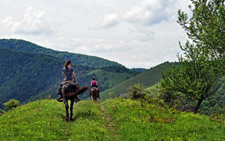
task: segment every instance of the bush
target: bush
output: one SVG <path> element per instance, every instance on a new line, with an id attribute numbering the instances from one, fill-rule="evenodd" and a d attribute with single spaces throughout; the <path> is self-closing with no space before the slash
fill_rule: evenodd
<path id="1" fill-rule="evenodd" d="M 1 117 L 4 113 L 4 112 L 1 108 L 0 110 L 0 115 Z"/>
<path id="2" fill-rule="evenodd" d="M 129 92 L 129 97 L 134 100 L 137 99 L 144 98 L 145 94 L 144 88 L 139 84 L 135 85 L 134 85 L 128 88 Z"/>
<path id="3" fill-rule="evenodd" d="M 5 109 L 10 110 L 19 106 L 19 101 L 14 99 L 9 100 L 11 101 L 6 102 L 3 104 L 5 107 Z"/>

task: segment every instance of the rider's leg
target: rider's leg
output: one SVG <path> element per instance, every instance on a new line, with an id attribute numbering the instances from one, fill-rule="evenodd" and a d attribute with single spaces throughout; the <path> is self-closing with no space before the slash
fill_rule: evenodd
<path id="1" fill-rule="evenodd" d="M 62 84 L 61 84 L 57 91 L 58 94 L 60 95 L 57 99 L 57 101 L 62 102 L 63 101 L 62 90 Z"/>

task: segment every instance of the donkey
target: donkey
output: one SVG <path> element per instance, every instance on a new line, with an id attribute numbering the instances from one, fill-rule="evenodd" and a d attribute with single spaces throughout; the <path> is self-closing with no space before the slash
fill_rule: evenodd
<path id="1" fill-rule="evenodd" d="M 72 122 L 73 118 L 72 118 L 73 116 L 73 106 L 75 99 L 77 96 L 78 95 L 83 93 L 89 88 L 86 86 L 81 88 L 80 89 L 79 84 L 75 84 L 71 81 L 67 81 L 62 83 L 62 92 L 63 100 L 65 105 L 66 113 L 66 121 L 68 122 L 70 119 Z M 69 114 L 69 110 L 68 112 L 69 107 L 68 100 L 72 101 L 71 102 L 70 107 L 70 117 Z"/>
<path id="2" fill-rule="evenodd" d="M 100 98 L 99 93 L 99 89 L 95 87 L 93 87 L 90 91 L 90 96 L 92 100 L 92 101 L 96 102 L 98 97 L 99 98 Z"/>

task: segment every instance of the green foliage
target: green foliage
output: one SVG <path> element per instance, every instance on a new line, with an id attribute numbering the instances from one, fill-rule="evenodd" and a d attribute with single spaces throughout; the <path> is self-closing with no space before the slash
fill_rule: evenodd
<path id="1" fill-rule="evenodd" d="M 17 99 L 22 103 L 35 100 L 40 98 L 44 98 L 49 95 L 53 98 L 57 98 L 56 92 L 57 88 L 60 84 L 62 80 L 62 75 L 61 70 L 64 65 L 65 61 L 59 58 L 54 57 L 49 55 L 45 55 L 37 53 L 31 53 L 19 52 L 0 47 L 0 54 L 1 58 L 0 65 L 1 70 L 0 71 L 0 108 L 4 108 L 2 104 L 10 99 Z M 93 77 L 97 77 L 101 91 L 111 88 L 125 80 L 129 78 L 134 76 L 136 74 L 130 73 L 120 73 L 102 70 L 93 68 L 86 66 L 80 65 L 76 65 L 72 64 L 72 67 L 74 67 L 77 78 L 77 82 L 82 86 L 90 86 L 91 81 Z M 80 97 L 83 99 L 88 98 L 88 91 Z M 19 47 L 23 49 L 23 46 Z M 29 48 L 25 46 L 24 48 Z"/>
<path id="2" fill-rule="evenodd" d="M 166 70 L 162 74 L 162 79 L 160 84 L 161 88 L 161 91 L 167 95 L 166 98 L 176 98 L 178 94 L 183 93 L 186 99 L 198 100 L 193 112 L 197 113 L 200 106 L 203 100 L 216 93 L 214 89 L 217 85 L 218 80 L 224 73 L 224 49 L 225 41 L 223 36 L 220 35 L 225 33 L 224 19 L 225 13 L 224 0 L 211 1 L 201 0 L 198 1 L 192 1 L 194 8 L 191 8 L 193 15 L 189 20 L 186 13 L 179 11 L 178 12 L 179 15 L 178 22 L 184 28 L 187 33 L 188 37 L 193 42 L 187 41 L 184 46 L 180 45 L 181 48 L 184 52 L 184 57 L 178 55 L 179 62 L 181 62 L 181 66 L 175 66 Z"/>
<path id="3" fill-rule="evenodd" d="M 110 97 L 111 100 L 114 96 L 114 93 L 113 92 L 109 92 L 108 94 Z"/>
<path id="4" fill-rule="evenodd" d="M 109 140 L 113 140 L 114 138 L 109 132 L 106 127 L 105 122 L 104 114 L 99 106 L 99 105 L 89 101 L 82 101 L 84 102 L 80 102 L 74 106 L 75 110 L 74 117 L 75 121 L 71 130 L 74 134 L 69 138 L 72 140 L 102 140 L 106 139 Z"/>
<path id="5" fill-rule="evenodd" d="M 116 86 L 101 93 L 102 97 L 100 98 L 105 99 L 109 98 L 108 92 L 112 92 L 114 93 L 114 97 L 118 97 L 127 93 L 128 93 L 128 89 L 125 88 L 129 88 L 129 87 L 139 83 L 143 84 L 143 87 L 150 87 L 148 86 L 153 85 L 159 82 L 161 78 L 161 74 L 160 76 L 161 71 L 165 69 L 169 66 L 175 63 L 165 63 L 158 65 L 150 69 L 145 71 L 145 72 L 139 74 L 117 85 Z"/>
<path id="6" fill-rule="evenodd" d="M 209 115 L 220 114 L 225 114 L 225 92 L 224 94 L 225 88 L 225 83 L 222 83 L 217 89 L 214 95 L 208 98 L 204 101 L 203 102 L 200 109 L 199 110 L 200 113 L 203 114 Z M 221 81 L 224 82 L 225 77 L 223 77 Z"/>
<path id="7" fill-rule="evenodd" d="M 15 108 L 19 106 L 20 102 L 18 100 L 12 99 L 9 101 L 4 103 L 5 109 L 10 110 Z"/>
<path id="8" fill-rule="evenodd" d="M 128 79 L 129 78 L 131 78 L 135 76 L 135 75 L 131 73 L 119 72 L 115 72 L 103 70 L 99 70 L 97 69 L 93 71 L 92 71 L 85 76 L 88 76 L 89 78 L 89 80 L 87 84 L 89 87 L 93 77 L 95 77 L 99 85 L 99 89 L 100 87 L 101 91 L 103 91 L 107 89 L 111 88 Z"/>
<path id="9" fill-rule="evenodd" d="M 23 52 L 36 53 L 54 56 L 55 57 L 60 58 L 64 60 L 71 60 L 74 64 L 79 65 L 84 65 L 86 66 L 100 68 L 98 67 L 116 66 L 121 66 L 121 67 L 123 66 L 117 63 L 102 58 L 91 56 L 66 52 L 61 52 L 49 49 L 42 47 L 30 42 L 22 40 L 12 39 L 1 39 L 0 42 L 0 48 L 4 48 L 11 49 L 17 51 Z"/>
<path id="10" fill-rule="evenodd" d="M 137 84 L 133 86 L 131 86 L 128 88 L 129 92 L 128 94 L 131 99 L 135 100 L 136 99 L 140 99 L 145 97 L 145 92 L 143 86 L 141 84 Z"/>
<path id="11" fill-rule="evenodd" d="M 154 97 L 159 97 L 161 94 L 161 92 L 160 92 L 158 87 L 160 86 L 157 84 L 155 85 L 154 85 L 145 89 L 146 94 L 151 96 Z"/>
<path id="12" fill-rule="evenodd" d="M 1 58 L 0 67 L 1 68 L 0 73 L 0 94 L 2 104 L 10 99 L 16 99 L 23 102 L 35 95 L 39 92 L 46 90 L 53 85 L 60 83 L 61 79 L 61 66 L 65 62 L 55 57 L 38 54 L 26 53 L 20 52 L 16 52 L 11 50 L 0 48 L 0 54 Z"/>
<path id="13" fill-rule="evenodd" d="M 131 71 L 140 72 L 144 72 L 148 69 L 140 68 L 131 68 Z"/>
<path id="14" fill-rule="evenodd" d="M 39 100 L 41 101 L 37 101 L 18 107 L 16 111 L 11 111 L 6 113 L 2 116 L 0 118 L 0 135 L 2 140 L 64 140 L 68 137 L 65 137 L 71 133 L 71 131 L 67 129 L 70 128 L 70 124 L 69 126 L 65 121 L 64 123 L 61 117 L 61 116 L 64 111 L 64 107 L 62 104 L 58 104 L 57 101 L 45 100 Z"/>
<path id="15" fill-rule="evenodd" d="M 165 106 L 162 107 L 160 103 L 157 103 L 157 99 L 153 104 L 145 103 L 142 108 L 140 101 L 127 99 L 119 99 L 107 100 L 102 103 L 95 103 L 88 101 L 81 101 L 74 105 L 74 121 L 66 122 L 65 119 L 65 108 L 63 103 L 60 103 L 55 100 L 44 99 L 33 102 L 18 107 L 17 110 L 13 110 L 4 113 L 4 115 L 0 116 L 0 134 L 1 140 L 70 140 L 129 140 L 216 140 L 224 140 L 225 124 L 223 118 L 220 116 L 210 117 L 182 112 L 178 112 Z"/>
<path id="16" fill-rule="evenodd" d="M 224 133 L 225 127 L 224 123 L 219 123 L 212 121 L 206 116 L 199 115 L 195 115 L 191 113 L 179 112 L 169 108 L 160 106 L 160 104 L 150 104 L 146 103 L 142 108 L 140 101 L 135 101 L 127 99 L 115 99 L 111 100 L 107 100 L 102 103 L 106 108 L 115 120 L 115 121 L 120 132 L 121 140 L 213 140 L 218 139 L 216 140 L 221 140 L 225 139 Z"/>
<path id="17" fill-rule="evenodd" d="M 4 113 L 4 112 L 1 108 L 0 110 L 0 115 L 1 117 Z"/>
<path id="18" fill-rule="evenodd" d="M 124 66 L 107 66 L 100 69 L 105 70 L 111 72 L 126 73 L 134 74 L 138 74 L 138 72 L 130 70 Z"/>
<path id="19" fill-rule="evenodd" d="M 7 112 L 2 116 L 0 118 L 0 134 L 1 140 L 28 140 L 26 141 L 35 140 L 99 140 L 107 139 L 112 141 L 114 138 L 109 132 L 106 127 L 104 123 L 105 122 L 104 115 L 97 104 L 87 101 L 80 102 L 77 104 L 75 104 L 74 111 L 74 122 L 67 123 L 64 116 L 65 112 L 64 104 L 60 103 L 55 100 L 39 100 L 19 107 L 14 111 Z"/>
<path id="20" fill-rule="evenodd" d="M 224 54 L 225 50 L 225 40 L 224 36 L 225 30 L 225 1 L 223 0 L 193 0 L 191 5 L 189 6 L 192 12 L 192 17 L 188 19 L 188 15 L 184 12 L 180 10 L 178 12 L 179 16 L 178 18 L 178 22 L 184 29 L 187 33 L 188 38 L 192 40 L 195 44 L 197 44 L 201 45 L 200 48 L 209 50 L 219 54 Z"/>
<path id="21" fill-rule="evenodd" d="M 166 94 L 167 94 L 166 99 L 168 98 L 173 99 L 173 98 L 177 98 L 177 94 L 179 94 L 179 92 L 184 94 L 185 98 L 195 100 L 199 101 L 198 102 L 195 108 L 197 108 L 194 110 L 198 110 L 199 107 L 202 101 L 212 95 L 215 94 L 215 90 L 212 89 L 217 85 L 218 80 L 223 74 L 223 68 L 221 68 L 223 61 L 221 60 L 213 60 L 207 56 L 203 53 L 198 51 L 199 48 L 193 48 L 193 46 L 189 48 L 189 45 L 185 50 L 187 54 L 185 58 L 181 57 L 179 59 L 181 63 L 181 66 L 172 67 L 168 69 L 162 73 L 162 78 L 160 85 L 161 91 Z M 187 60 L 184 59 L 187 58 Z"/>

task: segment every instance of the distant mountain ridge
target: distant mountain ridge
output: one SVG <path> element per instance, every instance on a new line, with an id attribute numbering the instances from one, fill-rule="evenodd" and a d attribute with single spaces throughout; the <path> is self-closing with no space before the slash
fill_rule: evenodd
<path id="1" fill-rule="evenodd" d="M 69 60 L 69 59 L 75 64 L 83 65 L 91 67 L 102 68 L 100 67 L 115 66 L 122 66 L 122 65 L 116 62 L 110 61 L 102 58 L 80 54 L 65 52 L 56 51 L 51 49 L 45 48 L 30 42 L 24 40 L 14 39 L 0 39 L 0 48 L 7 48 L 12 50 L 25 52 L 34 53 L 39 53 L 47 55 L 51 55 L 65 60 Z"/>
<path id="2" fill-rule="evenodd" d="M 128 88 L 133 85 L 138 84 L 140 84 L 144 86 L 144 87 L 148 87 L 152 85 L 156 84 L 160 81 L 161 77 L 161 71 L 165 69 L 169 66 L 170 66 L 175 63 L 171 63 L 165 62 L 143 72 L 119 84 L 114 87 L 103 92 L 102 91 L 103 99 L 106 99 L 110 97 L 108 94 L 109 92 L 113 93 L 113 97 L 118 97 L 128 92 Z"/>
<path id="3" fill-rule="evenodd" d="M 0 71 L 0 104 L 7 101 L 12 98 L 19 100 L 22 102 L 34 95 L 40 91 L 47 90 L 49 86 L 54 85 L 60 82 L 61 74 L 57 72 L 61 68 L 61 64 L 65 62 L 60 59 L 51 56 L 47 56 L 42 54 L 36 54 L 20 52 L 9 50 L 10 49 L 0 48 L 0 58 L 1 56 L 0 66 L 1 70 Z"/>
<path id="4" fill-rule="evenodd" d="M 62 80 L 62 74 L 61 70 L 66 60 L 56 56 L 54 56 L 54 52 L 60 54 L 60 52 L 54 51 L 50 49 L 50 53 L 45 53 L 49 51 L 48 49 L 29 43 L 32 47 L 26 47 L 27 43 L 26 41 L 21 41 L 17 44 L 17 40 L 4 40 L 4 44 L 0 45 L 0 98 L 0 108 L 2 108 L 2 104 L 12 98 L 19 100 L 21 103 L 26 102 L 32 101 L 40 98 L 44 98 L 49 95 L 55 98 L 57 97 L 56 92 L 57 88 Z M 119 64 L 102 59 L 98 60 L 98 57 L 95 58 L 87 56 L 91 61 L 94 66 L 96 58 L 98 63 L 102 61 L 106 63 L 98 64 L 99 68 L 77 64 L 72 63 L 72 67 L 74 67 L 77 78 L 77 82 L 82 86 L 89 86 L 92 79 L 94 77 L 98 80 L 100 89 L 103 91 L 112 87 L 136 75 L 137 73 L 131 71 L 125 67 Z M 80 95 L 82 99 L 88 98 L 88 90 L 84 95 Z M 68 57 L 73 57 L 77 54 L 67 53 L 63 52 L 65 55 L 69 54 Z M 12 43 L 6 44 L 7 41 L 12 41 Z M 106 66 L 109 65 L 115 65 L 116 66 Z M 44 55 L 41 51 L 45 52 Z M 25 42 L 22 45 L 21 42 Z M 37 49 L 37 52 L 34 51 Z"/>

